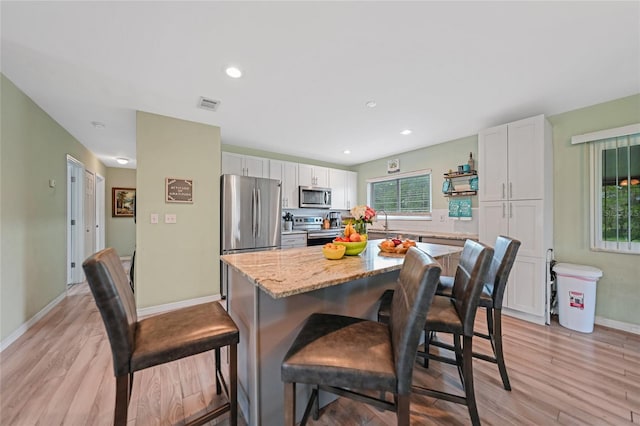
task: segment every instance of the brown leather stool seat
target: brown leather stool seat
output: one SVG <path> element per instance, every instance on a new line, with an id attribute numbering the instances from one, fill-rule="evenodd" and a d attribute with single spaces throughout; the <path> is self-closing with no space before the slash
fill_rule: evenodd
<path id="1" fill-rule="evenodd" d="M 487 281 L 484 285 L 478 305 L 486 309 L 487 328 L 488 334 L 473 331 L 475 336 L 489 340 L 492 346 L 493 356 L 481 353 L 473 353 L 473 357 L 497 364 L 499 369 L 503 385 L 506 390 L 511 390 L 511 387 L 504 359 L 502 335 L 501 314 L 504 294 L 510 273 L 518 252 L 521 242 L 505 236 L 498 236 L 494 248 L 494 254 L 487 277 Z M 436 294 L 441 296 L 452 297 L 454 277 L 442 276 Z M 454 349 L 451 345 L 438 341 L 431 340 L 430 344 L 450 350 Z"/>
<path id="2" fill-rule="evenodd" d="M 116 404 L 114 418 L 114 425 L 126 425 L 129 399 L 133 383 L 133 372 L 215 349 L 216 392 L 220 394 L 224 388 L 228 402 L 196 419 L 188 424 L 201 425 L 229 411 L 232 425 L 237 425 L 237 345 L 239 341 L 239 332 L 235 323 L 219 303 L 213 302 L 183 308 L 146 318 L 138 321 L 134 296 L 119 257 L 114 249 L 108 248 L 89 257 L 83 264 L 85 274 L 104 323 L 111 345 L 116 383 Z M 221 371 L 221 348 L 229 346 L 229 389 L 226 384 Z"/>
<path id="3" fill-rule="evenodd" d="M 314 313 L 309 317 L 285 356 L 281 369 L 281 376 L 285 386 L 285 425 L 290 426 L 295 423 L 295 383 L 312 384 L 314 388 L 301 422 L 304 426 L 312 409 L 314 419 L 318 418 L 318 390 L 327 391 L 373 405 L 379 408 L 396 412 L 398 425 L 409 425 L 409 413 L 412 373 L 419 337 L 437 285 L 440 269 L 436 261 L 419 249 L 412 247 L 408 252 L 399 275 L 397 289 L 391 302 L 393 309 L 389 324 L 338 315 Z M 382 391 L 383 398 L 375 398 L 360 391 Z M 393 402 L 384 399 L 384 392 L 392 392 L 395 397 Z"/>

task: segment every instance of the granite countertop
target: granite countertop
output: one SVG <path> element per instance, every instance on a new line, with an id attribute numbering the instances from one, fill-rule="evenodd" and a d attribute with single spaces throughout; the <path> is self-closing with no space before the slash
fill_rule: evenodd
<path id="1" fill-rule="evenodd" d="M 396 229 L 391 229 L 387 231 L 381 229 L 369 228 L 369 232 L 384 233 L 391 234 L 414 235 L 425 238 L 435 238 L 455 240 L 462 240 L 471 239 L 477 241 L 479 240 L 478 234 L 464 233 L 438 232 L 440 231 L 419 231 Z"/>
<path id="2" fill-rule="evenodd" d="M 238 271 L 249 280 L 275 299 L 282 298 L 340 284 L 358 279 L 372 276 L 400 269 L 405 257 L 390 257 L 382 256 L 377 245 L 383 240 L 370 240 L 366 250 L 357 256 L 346 256 L 338 260 L 326 260 L 322 253 L 322 246 L 316 246 L 223 255 L 221 260 Z M 435 258 L 461 252 L 463 248 L 437 244 L 417 243 L 417 246 Z"/>

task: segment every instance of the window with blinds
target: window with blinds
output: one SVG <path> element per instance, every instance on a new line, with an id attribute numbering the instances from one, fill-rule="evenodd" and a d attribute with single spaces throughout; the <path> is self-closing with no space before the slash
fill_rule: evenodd
<path id="1" fill-rule="evenodd" d="M 369 190 L 368 204 L 377 211 L 384 210 L 387 214 L 399 216 L 420 215 L 430 214 L 431 210 L 431 174 L 430 170 L 425 170 L 392 177 L 387 177 L 372 179 L 368 181 Z"/>
<path id="2" fill-rule="evenodd" d="M 592 193 L 592 248 L 600 250 L 633 253 L 640 253 L 640 133 L 636 133 L 594 141 L 591 145 L 591 155 L 593 164 Z"/>

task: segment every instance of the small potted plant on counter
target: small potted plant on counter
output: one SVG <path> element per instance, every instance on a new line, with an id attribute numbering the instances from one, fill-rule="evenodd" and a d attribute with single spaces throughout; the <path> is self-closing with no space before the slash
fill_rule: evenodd
<path id="1" fill-rule="evenodd" d="M 284 231 L 290 231 L 292 230 L 293 220 L 293 216 L 291 212 L 285 212 L 287 213 L 283 216 L 284 222 Z"/>

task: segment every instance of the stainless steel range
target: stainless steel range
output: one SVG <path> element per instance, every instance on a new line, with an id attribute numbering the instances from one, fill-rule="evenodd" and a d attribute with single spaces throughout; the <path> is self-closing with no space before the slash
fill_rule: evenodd
<path id="1" fill-rule="evenodd" d="M 321 229 L 324 221 L 323 217 L 317 216 L 294 216 L 293 229 L 298 230 L 303 230 L 307 231 L 307 246 L 323 245 L 334 240 L 334 239 L 342 234 L 342 228 Z"/>

